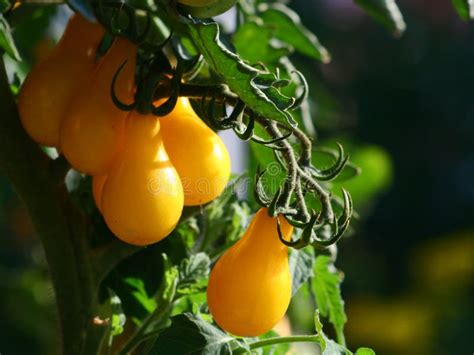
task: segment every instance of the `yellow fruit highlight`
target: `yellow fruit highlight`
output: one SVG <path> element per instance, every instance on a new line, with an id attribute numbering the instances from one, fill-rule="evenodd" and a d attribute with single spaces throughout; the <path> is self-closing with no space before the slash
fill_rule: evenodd
<path id="1" fill-rule="evenodd" d="M 96 50 L 104 34 L 104 30 L 99 24 L 89 22 L 79 15 L 74 15 L 70 20 L 64 33 L 58 44 L 49 55 L 30 72 L 20 90 L 18 106 L 22 124 L 26 131 L 33 140 L 42 145 L 59 147 L 59 128 L 65 112 L 69 103 L 73 98 L 77 89 L 81 84 L 94 70 Z"/>
<path id="2" fill-rule="evenodd" d="M 116 83 L 115 90 L 118 97 L 121 101 L 128 103 L 133 101 L 135 62 L 137 49 L 135 45 L 126 39 L 122 38 L 117 38 L 111 47 L 101 59 L 95 71 L 79 89 L 66 113 L 60 128 L 60 147 L 65 157 L 75 169 L 90 175 L 102 175 L 106 174 L 123 145 L 124 124 L 128 113 L 117 108 L 112 100 L 110 91 L 113 76 L 124 61 L 128 61 L 120 74 Z"/>
<path id="3" fill-rule="evenodd" d="M 194 112 L 187 98 L 181 98 L 172 113 L 160 120 L 164 144 L 168 154 L 181 179 L 185 196 L 184 203 L 187 206 L 201 205 L 210 202 L 221 194 L 229 181 L 231 170 L 231 163 L 228 151 L 221 138 L 206 125 Z"/>
<path id="4" fill-rule="evenodd" d="M 170 234 L 177 224 L 181 216 L 184 200 L 182 187 L 178 174 L 169 159 L 164 147 L 160 132 L 160 124 L 158 119 L 152 115 L 141 115 L 134 112 L 127 118 L 125 143 L 123 151 L 108 174 L 102 193 L 101 206 L 104 218 L 111 231 L 120 239 L 128 243 L 142 246 L 158 242 Z"/>
<path id="5" fill-rule="evenodd" d="M 94 176 L 92 182 L 92 190 L 94 201 L 98 210 L 101 211 L 101 204 L 103 188 L 105 184 L 107 177 L 106 175 L 102 175 L 98 176 Z"/>
<path id="6" fill-rule="evenodd" d="M 282 319 L 290 303 L 292 282 L 288 262 L 288 248 L 279 240 L 276 219 L 268 216 L 266 207 L 258 211 L 244 235 L 237 243 L 227 250 L 219 260 L 211 272 L 207 293 L 207 298 L 210 311 L 215 321 L 225 330 L 235 335 L 242 336 L 258 336 L 270 330 Z M 290 239 L 293 229 L 284 218 L 280 217 L 282 233 L 285 239 Z"/>

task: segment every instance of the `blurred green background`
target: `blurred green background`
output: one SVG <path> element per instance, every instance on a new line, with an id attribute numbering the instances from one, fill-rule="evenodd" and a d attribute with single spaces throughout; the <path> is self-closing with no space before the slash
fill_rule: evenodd
<path id="1" fill-rule="evenodd" d="M 320 144 L 340 141 L 363 172 L 359 177 L 343 184 L 352 193 L 360 218 L 354 221 L 352 234 L 340 243 L 337 265 L 346 274 L 342 290 L 348 316 L 346 335 L 350 349 L 364 345 L 372 347 L 380 354 L 471 354 L 474 350 L 474 182 L 474 25 L 459 20 L 449 1 L 398 0 L 408 26 L 402 39 L 395 39 L 348 0 L 294 0 L 291 6 L 300 13 L 304 22 L 330 51 L 334 60 L 326 66 L 295 56 L 295 62 L 307 77 L 311 88 L 311 108 Z M 58 341 L 55 337 L 53 296 L 42 251 L 24 207 L 4 177 L 0 176 L 0 354 L 51 354 Z M 48 52 L 60 33 L 67 11 L 62 7 L 23 7 L 12 15 L 17 44 L 25 61 L 19 69 L 24 71 Z M 289 314 L 293 333 L 311 332 L 313 305 L 300 293 L 293 301 Z"/>

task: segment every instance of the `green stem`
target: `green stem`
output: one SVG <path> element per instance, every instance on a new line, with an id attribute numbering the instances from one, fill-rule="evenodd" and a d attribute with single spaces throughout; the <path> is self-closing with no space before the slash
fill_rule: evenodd
<path id="1" fill-rule="evenodd" d="M 155 311 L 148 316 L 135 333 L 128 341 L 123 347 L 118 354 L 121 355 L 127 355 L 131 353 L 135 349 L 143 342 L 150 339 L 150 334 L 158 334 L 158 331 L 155 330 L 150 332 L 148 329 L 151 325 L 153 321 L 159 323 L 164 319 L 164 317 L 169 315 L 170 308 L 171 304 L 163 305 L 164 306 L 159 305 Z"/>
<path id="2" fill-rule="evenodd" d="M 319 335 L 300 335 L 302 336 L 297 336 L 277 337 L 260 340 L 249 344 L 249 350 L 253 350 L 264 347 L 278 344 L 287 343 L 308 342 L 319 343 L 320 339 Z M 249 351 L 243 348 L 239 348 L 241 349 L 237 349 L 232 353 L 237 354 L 243 354 Z"/>

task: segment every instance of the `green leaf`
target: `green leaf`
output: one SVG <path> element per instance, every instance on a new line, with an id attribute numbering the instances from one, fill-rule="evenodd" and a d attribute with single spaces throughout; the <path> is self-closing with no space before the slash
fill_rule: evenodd
<path id="1" fill-rule="evenodd" d="M 179 281 L 179 272 L 177 267 L 172 265 L 168 258 L 166 254 L 162 254 L 163 259 L 164 263 L 164 277 L 158 291 L 158 305 L 166 305 L 171 303 L 176 293 L 177 286 Z"/>
<path id="2" fill-rule="evenodd" d="M 375 351 L 369 348 L 365 347 L 361 348 L 360 348 L 356 351 L 356 355 L 376 355 Z"/>
<path id="3" fill-rule="evenodd" d="M 209 275 L 211 262 L 206 253 L 198 253 L 193 255 L 188 259 L 183 260 L 179 268 L 179 273 L 178 290 L 180 294 L 193 294 L 197 293 L 207 286 L 207 279 Z"/>
<path id="4" fill-rule="evenodd" d="M 12 36 L 10 27 L 3 15 L 0 15 L 0 56 L 1 54 L 1 50 L 5 51 L 9 56 L 18 61 L 21 61 L 21 58 L 16 47 Z"/>
<path id="5" fill-rule="evenodd" d="M 7 0 L 0 0 L 0 14 L 4 13 L 5 12 L 9 9 L 11 5 L 9 1 Z"/>
<path id="6" fill-rule="evenodd" d="M 218 24 L 214 22 L 197 22 L 188 26 L 190 35 L 195 45 L 203 55 L 210 66 L 218 73 L 233 92 L 237 94 L 244 103 L 257 113 L 269 119 L 290 124 L 294 126 L 296 123 L 289 112 L 284 111 L 293 104 L 295 98 L 290 98 L 284 95 L 276 88 L 272 86 L 256 84 L 264 77 L 266 82 L 271 75 L 274 81 L 278 79 L 273 74 L 256 69 L 242 61 L 240 57 L 228 48 L 220 39 L 220 30 Z"/>
<path id="7" fill-rule="evenodd" d="M 207 299 L 205 291 L 200 293 L 196 293 L 183 296 L 174 301 L 173 305 L 173 309 L 171 313 L 172 316 L 181 314 L 186 312 L 196 314 L 194 315 L 199 315 L 206 321 L 212 322 L 212 317 L 206 314 L 201 314 L 202 309 L 206 306 Z"/>
<path id="8" fill-rule="evenodd" d="M 474 19 L 474 0 L 452 0 L 452 2 L 455 8 L 459 15 L 462 19 L 467 21 L 468 20 Z"/>
<path id="9" fill-rule="evenodd" d="M 188 259 L 184 259 L 181 264 L 179 270 L 179 283 L 192 283 L 201 278 L 205 278 L 209 275 L 210 269 L 210 260 L 208 256 L 204 253 L 198 253 L 193 255 Z"/>
<path id="10" fill-rule="evenodd" d="M 179 223 L 178 227 L 173 231 L 173 235 L 175 233 L 180 236 L 186 246 L 187 250 L 191 250 L 194 245 L 196 238 L 199 233 L 199 228 L 197 224 L 196 218 L 190 217 Z"/>
<path id="11" fill-rule="evenodd" d="M 123 333 L 124 327 L 126 321 L 126 317 L 123 311 L 121 301 L 119 297 L 115 294 L 116 293 L 109 288 L 110 301 L 112 312 L 111 320 L 110 325 L 109 342 L 109 346 L 111 346 L 114 337 L 119 335 Z"/>
<path id="12" fill-rule="evenodd" d="M 316 310 L 314 319 L 316 332 L 319 338 L 319 342 L 321 349 L 321 355 L 348 355 L 353 354 L 343 346 L 328 338 L 323 331 L 323 325 L 320 320 L 319 315 L 319 310 Z"/>
<path id="13" fill-rule="evenodd" d="M 316 258 L 316 260 L 314 272 L 315 276 L 312 281 L 312 288 L 315 295 L 318 308 L 321 315 L 325 317 L 329 317 L 329 320 L 333 325 L 336 331 L 338 342 L 342 344 L 345 343 L 343 331 L 347 318 L 344 309 L 344 302 L 341 296 L 340 287 L 343 277 L 339 271 L 335 269 L 330 257 L 326 255 L 321 255 Z"/>
<path id="14" fill-rule="evenodd" d="M 290 272 L 292 276 L 292 296 L 296 294 L 300 287 L 308 280 L 314 276 L 313 270 L 315 262 L 314 250 L 310 248 L 305 248 L 300 250 L 292 249 L 290 255 L 289 262 Z"/>
<path id="15" fill-rule="evenodd" d="M 354 0 L 356 4 L 357 4 L 362 8 L 370 15 L 382 24 L 397 37 L 401 36 L 406 29 L 406 25 L 404 21 L 403 17 L 397 5 L 394 0 Z"/>
<path id="16" fill-rule="evenodd" d="M 327 64 L 330 60 L 330 55 L 326 49 L 326 48 L 321 45 L 317 37 L 305 27 L 301 23 L 300 17 L 293 10 L 281 3 L 276 3 L 274 4 L 263 4 L 259 6 L 260 16 L 266 25 L 270 25 L 274 30 L 274 37 L 294 47 L 298 52 L 311 58 L 319 60 Z"/>
<path id="17" fill-rule="evenodd" d="M 163 331 L 159 336 L 150 352 L 152 354 L 160 354 L 165 350 L 167 354 L 179 354 L 198 355 L 202 354 L 209 355 L 224 355 L 232 353 L 230 344 L 237 341 L 233 337 L 229 336 L 217 328 L 198 317 L 189 313 L 185 313 L 171 318 L 172 325 Z"/>
<path id="18" fill-rule="evenodd" d="M 123 281 L 133 289 L 132 294 L 135 299 L 145 308 L 148 313 L 152 312 L 156 309 L 157 305 L 156 300 L 152 297 L 147 294 L 143 280 L 136 278 L 129 277 Z"/>
<path id="19" fill-rule="evenodd" d="M 240 57 L 252 64 L 260 62 L 267 64 L 277 65 L 281 57 L 287 56 L 290 52 L 290 48 L 283 46 L 277 48 L 272 44 L 272 40 L 274 37 L 275 29 L 268 25 L 257 24 L 256 22 L 246 22 L 239 27 L 233 38 L 233 43 Z"/>

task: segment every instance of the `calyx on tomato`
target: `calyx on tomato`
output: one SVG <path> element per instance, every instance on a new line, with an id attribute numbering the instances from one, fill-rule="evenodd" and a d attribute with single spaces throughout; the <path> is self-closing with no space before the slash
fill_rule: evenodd
<path id="1" fill-rule="evenodd" d="M 288 248 L 279 240 L 276 218 L 269 217 L 267 208 L 262 208 L 257 213 L 242 238 L 224 253 L 211 272 L 207 292 L 207 299 L 210 311 L 215 321 L 225 330 L 235 335 L 242 336 L 258 336 L 272 329 L 284 315 L 290 302 L 292 282 L 288 262 Z M 290 239 L 293 228 L 283 217 L 279 217 L 281 224 L 281 230 L 285 239 Z"/>

